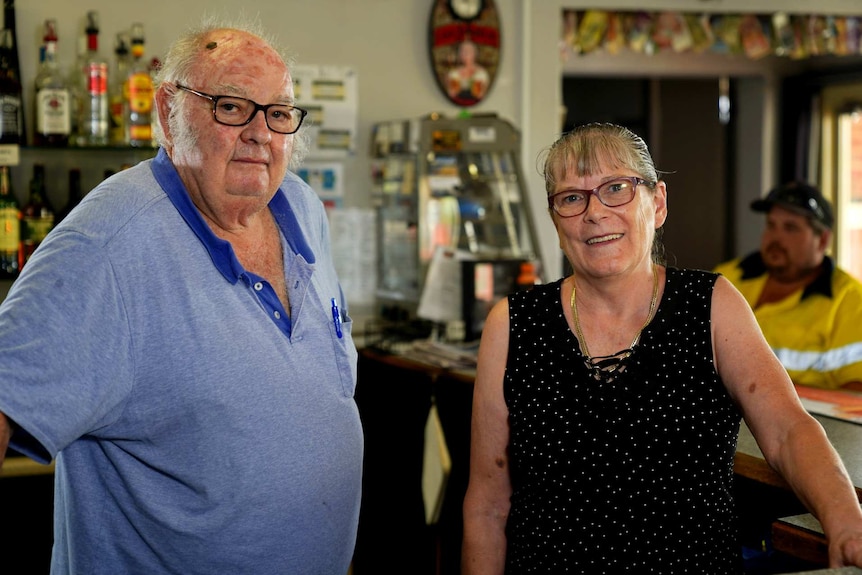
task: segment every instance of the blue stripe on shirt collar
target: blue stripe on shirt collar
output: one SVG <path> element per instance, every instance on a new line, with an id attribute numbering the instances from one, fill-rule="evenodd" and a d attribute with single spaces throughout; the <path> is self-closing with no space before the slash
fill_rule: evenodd
<path id="1" fill-rule="evenodd" d="M 229 282 L 236 283 L 245 270 L 236 257 L 230 243 L 216 236 L 205 221 L 193 203 L 173 164 L 164 149 L 160 149 L 152 163 L 152 169 L 154 176 L 186 223 L 199 239 L 209 254 L 215 266 Z M 308 243 L 305 238 L 294 213 L 283 190 L 279 188 L 269 203 L 269 207 L 289 247 L 296 253 L 303 256 L 309 263 L 314 263 L 315 259 Z"/>

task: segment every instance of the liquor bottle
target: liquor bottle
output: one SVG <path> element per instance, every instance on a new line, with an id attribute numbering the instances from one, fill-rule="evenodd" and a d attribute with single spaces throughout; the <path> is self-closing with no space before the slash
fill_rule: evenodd
<path id="1" fill-rule="evenodd" d="M 44 23 L 43 52 L 44 58 L 35 79 L 35 92 L 36 96 L 34 141 L 36 145 L 47 146 L 67 146 L 71 131 L 71 103 L 70 94 L 65 77 L 62 73 L 56 60 L 57 37 L 56 28 L 56 20 L 48 19 Z"/>
<path id="2" fill-rule="evenodd" d="M 18 201 L 13 190 L 9 166 L 3 165 L 0 168 L 0 278 L 7 279 L 14 279 L 19 274 L 19 250 L 21 213 Z"/>
<path id="3" fill-rule="evenodd" d="M 77 39 L 77 54 L 75 63 L 69 76 L 68 84 L 70 89 L 71 103 L 71 130 L 70 145 L 77 146 L 86 146 L 86 135 L 84 131 L 84 104 L 86 93 L 86 79 L 87 39 L 86 35 L 80 35 Z"/>
<path id="4" fill-rule="evenodd" d="M 10 29 L 2 29 L 0 33 L 0 144 L 14 144 L 21 145 L 25 144 L 22 102 L 22 89 L 19 75 L 12 62 L 13 58 L 12 52 L 13 34 Z"/>
<path id="5" fill-rule="evenodd" d="M 113 65 L 109 72 L 109 79 L 110 141 L 112 145 L 124 145 L 128 143 L 126 134 L 125 119 L 127 112 L 127 84 L 130 66 L 129 47 L 124 33 L 119 33 L 116 38 Z"/>
<path id="6" fill-rule="evenodd" d="M 149 67 L 149 71 L 153 89 L 153 97 L 158 87 L 157 77 L 161 67 L 161 60 L 157 57 L 153 57 L 150 62 Z M 155 100 L 153 100 L 153 108 L 151 114 L 151 123 L 152 143 L 153 147 L 158 146 L 157 130 L 158 118 L 158 112 L 155 106 Z"/>
<path id="7" fill-rule="evenodd" d="M 20 80 L 20 63 L 18 49 L 18 38 L 16 22 L 15 5 L 14 0 L 4 0 L 4 18 L 3 20 L 4 28 L 10 31 L 11 35 L 10 44 L 10 66 Z"/>
<path id="8" fill-rule="evenodd" d="M 34 164 L 33 169 L 33 178 L 30 183 L 29 198 L 22 210 L 21 245 L 19 252 L 19 269 L 22 269 L 38 246 L 54 226 L 54 213 L 48 198 L 45 181 L 45 167 L 41 164 Z"/>
<path id="9" fill-rule="evenodd" d="M 85 73 L 86 91 L 83 104 L 83 130 L 87 146 L 106 146 L 109 141 L 108 70 L 108 62 L 99 54 L 98 38 L 99 32 L 98 13 L 90 10 L 87 14 L 88 23 L 86 28 L 87 40 L 87 59 L 85 65 Z"/>
<path id="10" fill-rule="evenodd" d="M 56 227 L 80 202 L 82 198 L 81 177 L 81 170 L 77 168 L 70 168 L 68 176 L 68 199 L 65 205 L 59 210 L 55 216 L 54 226 Z"/>
<path id="11" fill-rule="evenodd" d="M 18 48 L 18 38 L 14 0 L 4 0 L 4 28 L 8 31 L 8 35 L 4 32 L 3 44 L 6 48 L 7 63 L 3 65 L 9 75 L 13 77 L 13 83 L 17 85 L 17 99 L 10 95 L 16 92 L 8 92 L 0 87 L 0 98 L 2 98 L 3 120 L 3 128 L 0 137 L 0 143 L 13 143 L 24 145 L 26 132 L 23 104 L 20 62 Z M 17 106 L 17 114 L 12 113 L 10 106 Z M 16 124 L 12 126 L 13 117 L 17 117 Z"/>
<path id="12" fill-rule="evenodd" d="M 139 23 L 133 23 L 131 31 L 131 40 L 132 62 L 128 82 L 128 95 L 126 123 L 127 140 L 130 145 L 138 147 L 151 146 L 153 141 L 151 119 L 153 107 L 153 83 L 148 63 L 144 58 L 144 38 L 143 25 Z"/>

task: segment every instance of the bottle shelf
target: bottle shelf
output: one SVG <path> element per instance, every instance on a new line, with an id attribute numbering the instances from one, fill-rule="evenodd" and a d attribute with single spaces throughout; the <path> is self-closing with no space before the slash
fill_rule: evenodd
<path id="1" fill-rule="evenodd" d="M 84 195 L 104 180 L 106 171 L 114 173 L 157 155 L 158 147 L 106 146 L 78 147 L 21 146 L 19 156 L 19 164 L 11 167 L 13 189 L 22 205 L 26 202 L 35 164 L 43 164 L 45 168 L 45 179 L 48 199 L 55 208 L 64 206 L 68 198 L 68 171 L 74 168 L 81 170 L 81 188 Z"/>
<path id="2" fill-rule="evenodd" d="M 112 145 L 106 146 L 47 146 L 28 145 L 20 147 L 21 154 L 42 153 L 55 154 L 72 153 L 97 154 L 101 153 L 114 154 L 136 154 L 140 153 L 152 156 L 157 152 L 158 147 L 148 146 L 116 146 Z"/>

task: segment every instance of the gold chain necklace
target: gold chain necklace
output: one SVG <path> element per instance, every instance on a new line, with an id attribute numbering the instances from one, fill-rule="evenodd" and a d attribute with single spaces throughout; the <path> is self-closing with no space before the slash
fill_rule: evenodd
<path id="1" fill-rule="evenodd" d="M 573 276 L 573 286 L 570 299 L 570 306 L 576 331 L 585 359 L 585 363 L 596 380 L 611 383 L 625 368 L 624 361 L 630 357 L 641 336 L 642 332 L 651 321 L 657 305 L 658 283 L 657 267 L 654 263 L 652 267 L 653 277 L 653 290 L 648 315 L 645 322 L 637 333 L 629 348 L 608 356 L 600 356 L 592 357 L 589 352 L 587 344 L 580 325 L 576 299 L 576 282 Z"/>

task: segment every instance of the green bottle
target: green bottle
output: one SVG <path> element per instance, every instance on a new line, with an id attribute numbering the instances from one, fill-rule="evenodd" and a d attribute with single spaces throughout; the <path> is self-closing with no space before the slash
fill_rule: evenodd
<path id="1" fill-rule="evenodd" d="M 19 270 L 23 270 L 25 264 L 53 227 L 54 223 L 54 211 L 49 200 L 46 189 L 45 168 L 44 164 L 33 164 L 33 178 L 30 183 L 30 187 L 28 201 L 21 210 L 21 246 L 19 256 Z"/>
<path id="2" fill-rule="evenodd" d="M 19 203 L 12 188 L 10 168 L 4 165 L 0 167 L 0 279 L 13 279 L 17 277 L 19 272 L 19 257 L 21 213 Z"/>

